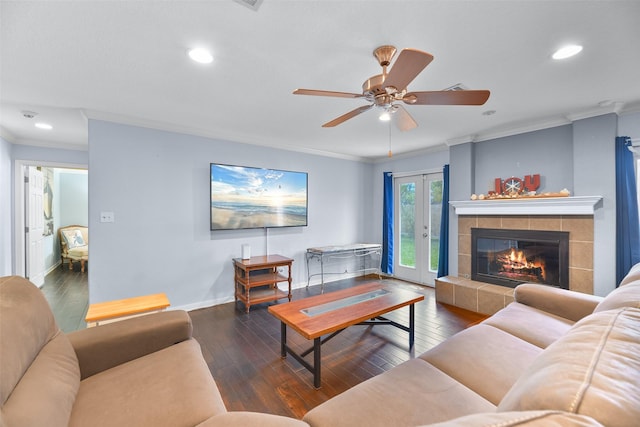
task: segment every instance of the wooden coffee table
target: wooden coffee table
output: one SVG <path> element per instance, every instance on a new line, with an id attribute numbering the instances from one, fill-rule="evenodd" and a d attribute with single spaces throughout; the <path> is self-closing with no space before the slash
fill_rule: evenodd
<path id="1" fill-rule="evenodd" d="M 288 352 L 292 356 L 314 375 L 314 387 L 321 388 L 321 345 L 348 327 L 355 325 L 392 325 L 409 333 L 409 348 L 413 348 L 414 340 L 415 314 L 414 304 L 425 299 L 423 295 L 377 282 L 373 282 L 346 289 L 268 307 L 268 311 L 281 321 L 281 356 L 285 359 Z M 313 347 L 299 354 L 286 344 L 287 325 L 305 338 L 313 341 Z M 409 306 L 409 327 L 382 317 L 382 315 L 405 306 Z M 313 351 L 313 364 L 306 361 L 304 357 Z"/>

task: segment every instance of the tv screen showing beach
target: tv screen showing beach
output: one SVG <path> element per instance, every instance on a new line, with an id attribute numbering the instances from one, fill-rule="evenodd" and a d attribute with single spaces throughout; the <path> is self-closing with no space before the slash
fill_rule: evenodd
<path id="1" fill-rule="evenodd" d="M 211 202 L 210 215 L 211 230 L 222 230 L 256 228 L 293 227 L 307 225 L 307 173 L 281 170 L 256 168 L 212 163 L 210 167 L 210 198 Z"/>

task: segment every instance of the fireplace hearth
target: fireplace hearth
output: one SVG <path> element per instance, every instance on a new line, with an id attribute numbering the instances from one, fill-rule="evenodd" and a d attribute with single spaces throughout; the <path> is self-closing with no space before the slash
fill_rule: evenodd
<path id="1" fill-rule="evenodd" d="M 471 228 L 472 243 L 471 248 L 471 267 L 472 279 L 513 288 L 523 282 L 531 282 L 569 289 L 568 277 L 569 273 L 568 257 L 569 239 L 569 233 L 560 231 L 518 230 L 503 229 Z"/>

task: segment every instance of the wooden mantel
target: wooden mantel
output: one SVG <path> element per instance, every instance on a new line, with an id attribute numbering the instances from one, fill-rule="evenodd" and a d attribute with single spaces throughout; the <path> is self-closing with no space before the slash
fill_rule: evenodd
<path id="1" fill-rule="evenodd" d="M 514 199 L 471 200 L 467 201 L 449 201 L 450 205 L 454 207 L 456 215 L 593 215 L 597 206 L 602 201 L 602 196 L 576 196 L 574 197 L 526 198 Z"/>

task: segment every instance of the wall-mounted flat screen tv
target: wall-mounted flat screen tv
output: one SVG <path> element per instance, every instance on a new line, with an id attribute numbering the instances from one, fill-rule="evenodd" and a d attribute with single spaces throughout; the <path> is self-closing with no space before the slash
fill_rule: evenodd
<path id="1" fill-rule="evenodd" d="M 223 230 L 307 226 L 308 194 L 308 173 L 290 171 L 210 163 L 210 230 Z"/>

